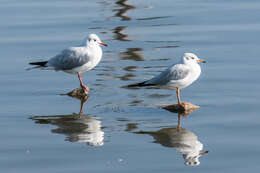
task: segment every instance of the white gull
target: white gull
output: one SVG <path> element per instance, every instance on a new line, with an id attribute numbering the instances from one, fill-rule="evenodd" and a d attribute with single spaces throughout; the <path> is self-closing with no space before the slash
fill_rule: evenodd
<path id="1" fill-rule="evenodd" d="M 53 70 L 58 71 L 62 71 L 73 74 L 77 74 L 80 81 L 80 87 L 87 91 L 90 89 L 85 85 L 83 84 L 82 79 L 81 73 L 88 71 L 94 68 L 100 61 L 102 57 L 102 50 L 100 46 L 100 45 L 107 46 L 106 44 L 101 41 L 99 37 L 95 34 L 90 34 L 88 38 L 84 41 L 84 46 L 78 47 L 71 47 L 64 50 L 59 54 L 49 59 L 48 61 L 34 62 L 28 63 L 31 65 L 36 65 L 35 69 L 36 68 L 40 68 Z"/>
<path id="2" fill-rule="evenodd" d="M 199 64 L 197 63 L 205 63 L 205 61 L 201 59 L 198 58 L 195 54 L 191 53 L 185 53 L 183 57 L 179 63 L 175 64 L 172 65 L 158 75 L 149 80 L 140 83 L 129 85 L 127 86 L 130 87 L 136 87 L 151 86 L 155 86 L 169 89 L 176 90 L 178 102 L 179 105 L 183 105 L 182 104 L 180 100 L 180 89 L 184 88 L 190 85 L 195 81 L 197 80 L 201 73 L 201 68 Z"/>

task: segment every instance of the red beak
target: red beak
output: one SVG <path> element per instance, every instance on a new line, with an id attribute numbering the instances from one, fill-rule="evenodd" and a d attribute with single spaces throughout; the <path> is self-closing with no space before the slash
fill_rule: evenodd
<path id="1" fill-rule="evenodd" d="M 99 44 L 103 46 L 107 46 L 107 44 L 106 44 L 102 42 L 100 43 Z"/>
<path id="2" fill-rule="evenodd" d="M 204 151 L 206 152 L 202 152 L 198 155 L 202 156 L 208 153 L 210 151 Z"/>

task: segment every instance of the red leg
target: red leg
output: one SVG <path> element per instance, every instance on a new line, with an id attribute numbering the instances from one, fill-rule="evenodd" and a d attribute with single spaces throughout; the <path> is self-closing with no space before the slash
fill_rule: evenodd
<path id="1" fill-rule="evenodd" d="M 182 115 L 178 114 L 178 122 L 177 129 L 178 131 L 181 127 L 181 116 Z"/>
<path id="2" fill-rule="evenodd" d="M 89 88 L 85 85 L 83 83 L 81 73 L 78 73 L 78 77 L 80 81 L 80 84 L 81 88 L 87 91 L 89 91 Z"/>
<path id="3" fill-rule="evenodd" d="M 178 87 L 176 91 L 177 94 L 178 104 L 181 105 L 180 96 L 180 91 Z"/>
<path id="4" fill-rule="evenodd" d="M 79 114 L 82 115 L 83 113 L 83 108 L 85 103 L 88 99 L 89 97 L 88 96 L 86 97 L 85 98 L 80 100 L 81 102 L 80 110 Z"/>
<path id="5" fill-rule="evenodd" d="M 81 100 L 81 103 L 80 110 L 79 114 L 82 115 L 83 111 L 83 106 L 84 102 L 83 104 Z"/>

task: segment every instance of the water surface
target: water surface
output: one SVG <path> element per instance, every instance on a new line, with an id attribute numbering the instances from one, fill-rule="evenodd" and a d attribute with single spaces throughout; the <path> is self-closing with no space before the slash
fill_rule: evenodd
<path id="1" fill-rule="evenodd" d="M 162 2 L 154 0 L 144 1 L 130 0 L 120 0 L 90 1 L 86 0 L 64 1 L 2 0 L 0 32 L 1 58 L 0 78 L 1 82 L 0 90 L 1 118 L 0 134 L 1 138 L 0 148 L 1 152 L 0 163 L 1 172 L 13 173 L 48 172 L 185 172 L 254 172 L 259 170 L 258 157 L 260 153 L 259 127 L 260 123 L 258 103 L 260 98 L 259 89 L 259 65 L 258 46 L 260 42 L 257 37 L 260 30 L 260 3 L 254 0 L 244 1 L 210 1 L 198 0 L 192 1 L 166 0 Z M 110 46 L 103 49 L 104 53 L 102 61 L 94 70 L 83 74 L 83 79 L 91 89 L 88 101 L 84 103 L 83 115 L 79 116 L 81 105 L 80 100 L 61 95 L 79 86 L 78 77 L 60 72 L 34 70 L 26 71 L 29 61 L 44 60 L 56 54 L 64 48 L 81 44 L 83 39 L 90 33 L 96 33 Z M 202 66 L 202 73 L 198 81 L 181 91 L 182 100 L 191 102 L 201 107 L 189 115 L 182 116 L 157 107 L 176 103 L 175 91 L 152 89 L 128 89 L 121 86 L 148 79 L 157 74 L 171 64 L 177 62 L 184 52 L 192 52 L 209 62 Z M 187 156 L 194 156 L 206 151 L 210 153 L 189 160 Z"/>

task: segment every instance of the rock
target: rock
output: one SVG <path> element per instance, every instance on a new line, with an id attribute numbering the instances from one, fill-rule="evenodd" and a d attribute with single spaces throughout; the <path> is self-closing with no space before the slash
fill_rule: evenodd
<path id="1" fill-rule="evenodd" d="M 65 95 L 69 95 L 69 96 L 77 98 L 81 100 L 84 100 L 88 98 L 88 92 L 81 88 L 77 88 L 75 89 Z"/>
<path id="2" fill-rule="evenodd" d="M 178 113 L 184 116 L 186 116 L 193 112 L 195 110 L 199 108 L 199 106 L 191 104 L 191 103 L 186 102 L 182 102 L 182 105 L 177 104 L 169 105 L 160 106 L 160 108 L 167 110 L 174 113 Z"/>

